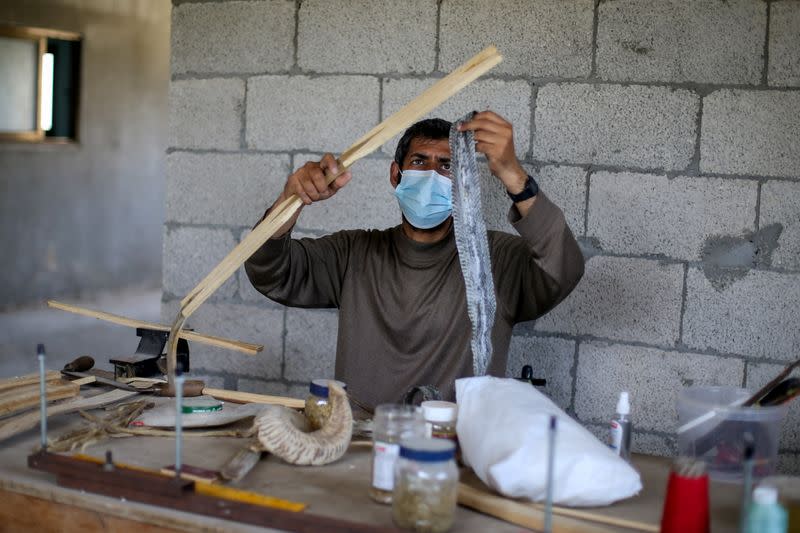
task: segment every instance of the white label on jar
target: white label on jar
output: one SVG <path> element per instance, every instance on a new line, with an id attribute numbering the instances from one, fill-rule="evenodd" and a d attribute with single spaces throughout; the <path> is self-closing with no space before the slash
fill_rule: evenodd
<path id="1" fill-rule="evenodd" d="M 431 438 L 432 434 L 433 424 L 429 422 L 425 422 L 425 435 L 427 438 Z"/>
<path id="2" fill-rule="evenodd" d="M 372 485 L 376 488 L 387 491 L 392 491 L 394 487 L 394 466 L 399 454 L 400 446 L 397 444 L 393 444 L 376 441 L 374 444 L 373 469 L 373 474 Z"/>
<path id="3" fill-rule="evenodd" d="M 622 426 L 616 421 L 612 419 L 610 430 L 610 437 L 609 446 L 616 454 L 620 454 L 623 432 Z"/>

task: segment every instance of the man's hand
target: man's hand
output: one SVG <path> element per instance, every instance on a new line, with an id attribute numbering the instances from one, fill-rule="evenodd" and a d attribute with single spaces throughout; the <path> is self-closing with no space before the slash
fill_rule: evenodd
<path id="1" fill-rule="evenodd" d="M 308 162 L 288 177 L 283 191 L 270 209 L 272 209 L 277 205 L 294 194 L 298 195 L 305 206 L 317 201 L 328 199 L 349 182 L 352 176 L 349 170 L 327 185 L 327 176 L 338 174 L 338 161 L 329 153 L 324 155 L 320 162 Z M 299 215 L 299 209 L 291 219 L 275 232 L 273 238 L 281 237 L 293 227 Z"/>
<path id="2" fill-rule="evenodd" d="M 328 199 L 351 180 L 351 172 L 347 171 L 327 185 L 327 176 L 338 174 L 338 161 L 329 153 L 324 155 L 320 162 L 308 162 L 298 170 L 288 177 L 284 190 L 279 201 L 296 193 L 306 206 L 314 202 Z"/>
<path id="3" fill-rule="evenodd" d="M 516 157 L 513 139 L 513 127 L 510 123 L 497 114 L 491 111 L 484 111 L 475 114 L 473 119 L 460 125 L 459 131 L 473 130 L 476 143 L 476 151 L 484 154 L 487 158 L 491 173 L 502 181 L 508 191 L 515 195 L 524 189 L 527 175 Z"/>

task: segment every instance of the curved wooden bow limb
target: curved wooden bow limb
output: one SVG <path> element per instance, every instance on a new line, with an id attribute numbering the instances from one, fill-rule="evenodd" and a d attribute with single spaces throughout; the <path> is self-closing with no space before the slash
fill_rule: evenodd
<path id="1" fill-rule="evenodd" d="M 358 160 L 372 153 L 389 140 L 502 61 L 502 57 L 494 46 L 489 46 L 423 92 L 405 106 L 372 129 L 339 156 L 339 173 L 327 177 L 329 184 Z M 176 361 L 177 336 L 183 335 L 182 327 L 185 321 L 254 253 L 284 224 L 291 219 L 303 203 L 297 195 L 293 195 L 279 204 L 195 287 L 186 296 L 181 302 L 181 307 L 172 325 L 167 355 L 169 385 L 173 389 Z"/>

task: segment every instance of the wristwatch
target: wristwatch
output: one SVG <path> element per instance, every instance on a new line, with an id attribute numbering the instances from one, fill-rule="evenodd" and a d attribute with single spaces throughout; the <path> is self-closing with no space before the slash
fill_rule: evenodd
<path id="1" fill-rule="evenodd" d="M 539 189 L 538 185 L 532 176 L 528 175 L 525 184 L 524 189 L 520 193 L 514 194 L 508 191 L 506 192 L 513 202 L 517 203 L 529 199 L 533 197 L 538 193 Z"/>

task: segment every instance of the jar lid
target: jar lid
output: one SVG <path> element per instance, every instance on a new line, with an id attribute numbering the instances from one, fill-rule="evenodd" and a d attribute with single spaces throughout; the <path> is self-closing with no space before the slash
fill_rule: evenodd
<path id="1" fill-rule="evenodd" d="M 407 459 L 425 462 L 439 462 L 451 460 L 455 457 L 455 443 L 449 440 L 417 437 L 402 441 L 400 448 L 400 456 Z"/>
<path id="2" fill-rule="evenodd" d="M 331 381 L 337 384 L 341 387 L 346 390 L 347 388 L 345 383 L 337 380 L 321 379 L 315 379 L 310 382 L 309 390 L 311 394 L 323 398 L 328 398 L 328 385 Z"/>
<path id="3" fill-rule="evenodd" d="M 222 410 L 223 403 L 209 396 L 199 396 L 201 397 L 188 398 L 184 399 L 181 406 L 181 410 L 183 414 L 204 413 L 214 412 Z"/>
<path id="4" fill-rule="evenodd" d="M 430 422 L 448 422 L 455 421 L 457 417 L 457 404 L 452 402 L 431 400 L 433 401 L 425 401 L 421 403 L 425 419 Z"/>

